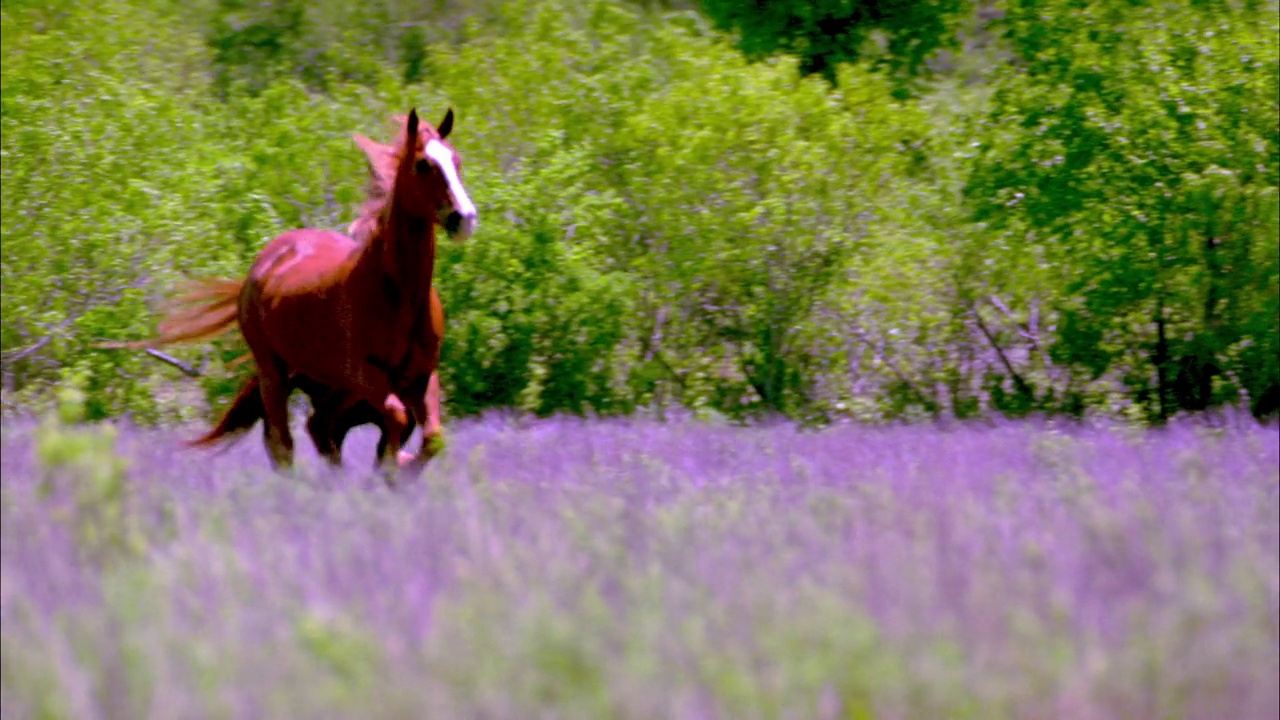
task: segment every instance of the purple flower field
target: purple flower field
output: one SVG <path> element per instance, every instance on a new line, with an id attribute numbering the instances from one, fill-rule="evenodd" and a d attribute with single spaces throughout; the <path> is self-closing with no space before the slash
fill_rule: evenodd
<path id="1" fill-rule="evenodd" d="M 44 431 L 33 421 L 5 424 L 0 495 L 0 612 L 3 718 L 1013 718 L 1246 720 L 1277 717 L 1280 667 L 1280 446 L 1276 429 L 1239 421 L 1222 430 L 1180 425 L 1157 432 L 1028 423 L 951 429 L 842 427 L 809 433 L 782 426 L 748 429 L 686 423 L 549 420 L 521 426 L 490 420 L 450 424 L 448 452 L 419 479 L 392 492 L 371 476 L 374 430 L 361 427 L 347 444 L 347 470 L 327 473 L 301 435 L 297 477 L 269 473 L 258 429 L 223 455 L 177 449 L 180 434 L 115 426 L 115 445 L 83 430 Z"/>

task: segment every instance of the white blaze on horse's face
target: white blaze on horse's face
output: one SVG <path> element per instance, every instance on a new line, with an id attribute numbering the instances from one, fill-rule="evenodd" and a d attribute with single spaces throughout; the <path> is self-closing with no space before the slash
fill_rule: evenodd
<path id="1" fill-rule="evenodd" d="M 451 229 L 450 233 L 455 239 L 462 240 L 470 236 L 476 224 L 477 212 L 457 173 L 453 152 L 439 140 L 430 139 L 425 146 L 424 153 L 440 170 L 445 178 L 452 204 L 452 214 L 457 214 L 456 229 Z M 454 222 L 446 222 L 447 230 L 453 226 Z"/>

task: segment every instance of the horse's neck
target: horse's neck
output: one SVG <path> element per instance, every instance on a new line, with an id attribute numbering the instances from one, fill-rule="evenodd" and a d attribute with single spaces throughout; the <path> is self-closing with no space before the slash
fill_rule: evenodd
<path id="1" fill-rule="evenodd" d="M 380 218 L 357 264 L 367 273 L 378 275 L 381 286 L 394 288 L 402 301 L 414 305 L 427 302 L 434 269 L 435 243 L 434 229 L 430 220 L 411 218 L 394 210 Z"/>

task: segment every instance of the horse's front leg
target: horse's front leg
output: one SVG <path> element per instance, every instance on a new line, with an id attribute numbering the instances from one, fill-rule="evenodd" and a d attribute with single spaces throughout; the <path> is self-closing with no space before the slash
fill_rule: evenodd
<path id="1" fill-rule="evenodd" d="M 395 393 L 388 392 L 382 404 L 382 440 L 379 445 L 376 461 L 376 467 L 385 474 L 388 484 L 392 486 L 394 476 L 399 469 L 398 458 L 405 429 L 413 429 L 409 422 L 409 415 L 405 405 Z"/>
<path id="2" fill-rule="evenodd" d="M 400 465 L 412 473 L 420 472 L 430 460 L 443 449 L 444 441 L 442 426 L 440 418 L 440 389 L 438 375 L 434 370 L 430 375 L 424 392 L 413 392 L 409 398 L 409 407 L 422 427 L 422 441 L 419 451 L 416 455 L 402 451 L 399 456 Z"/>
<path id="3" fill-rule="evenodd" d="M 413 403 L 404 401 L 404 396 L 397 394 L 397 396 L 406 407 L 407 422 L 400 434 L 400 449 L 397 455 L 398 464 L 403 466 L 407 457 L 413 456 L 402 448 L 407 445 L 418 422 L 413 407 Z M 380 429 L 380 434 L 376 452 L 379 457 L 386 453 L 389 443 L 389 436 L 387 431 L 383 426 L 381 422 L 377 422 Z"/>
<path id="4" fill-rule="evenodd" d="M 329 430 L 328 441 L 333 445 L 340 461 L 343 444 L 348 433 L 356 427 L 366 424 L 373 424 L 379 428 L 380 434 L 376 452 L 379 458 L 386 453 L 388 442 L 384 421 L 381 413 L 365 400 L 353 400 L 349 398 L 335 413 L 336 415 Z M 406 443 L 413 430 L 413 420 L 411 416 L 401 434 L 401 447 Z"/>
<path id="5" fill-rule="evenodd" d="M 375 465 L 381 465 L 381 459 L 387 455 L 390 441 L 382 411 L 376 410 L 374 406 L 366 400 L 337 391 L 324 390 L 329 394 L 318 395 L 313 401 L 313 413 L 306 426 L 319 452 L 335 466 L 341 465 L 343 445 L 346 437 L 352 429 L 364 424 L 375 424 L 381 433 L 376 447 Z M 415 426 L 414 418 L 410 412 L 404 427 L 400 432 L 400 448 L 408 443 Z M 402 458 L 405 454 L 402 449 L 397 456 Z"/>

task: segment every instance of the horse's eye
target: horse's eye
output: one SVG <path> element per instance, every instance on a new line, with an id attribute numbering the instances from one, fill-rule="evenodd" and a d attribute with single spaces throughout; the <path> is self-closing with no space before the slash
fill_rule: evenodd
<path id="1" fill-rule="evenodd" d="M 428 159 L 417 159 L 415 166 L 416 173 L 423 175 L 428 174 L 431 170 L 431 165 Z"/>

